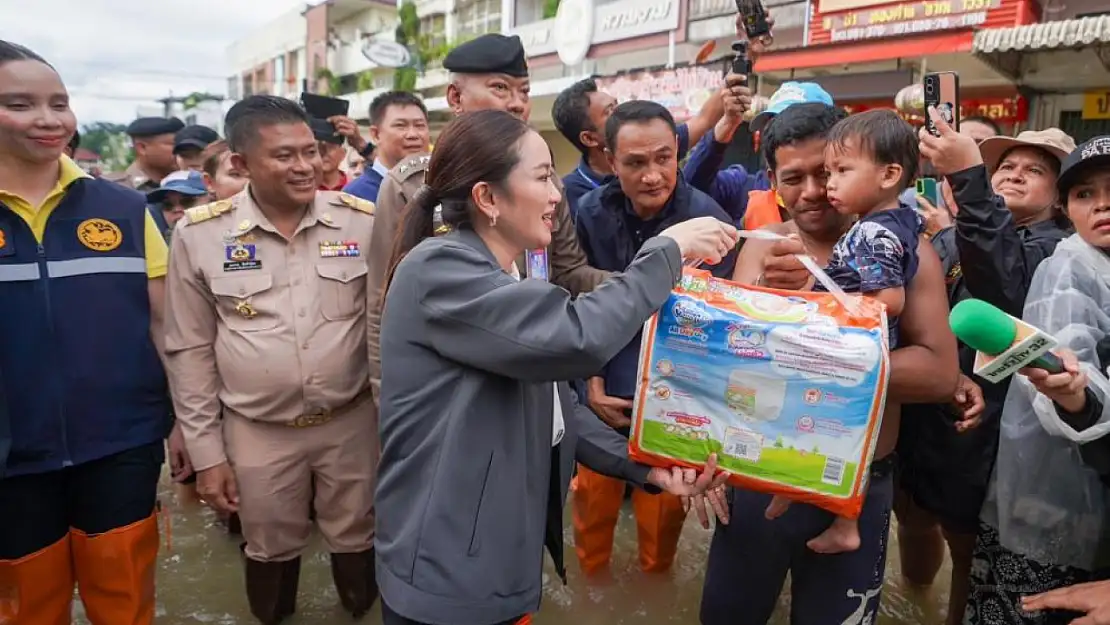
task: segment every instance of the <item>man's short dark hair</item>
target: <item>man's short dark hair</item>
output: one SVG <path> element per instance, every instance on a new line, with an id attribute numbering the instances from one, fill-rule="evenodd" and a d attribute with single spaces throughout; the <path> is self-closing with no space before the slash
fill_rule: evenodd
<path id="1" fill-rule="evenodd" d="M 588 149 L 581 143 L 580 136 L 582 132 L 596 130 L 593 126 L 589 117 L 590 95 L 599 91 L 596 82 L 591 78 L 586 78 L 575 83 L 560 93 L 555 100 L 552 110 L 552 118 L 556 128 L 584 157 L 587 153 Z"/>
<path id="2" fill-rule="evenodd" d="M 421 98 L 410 92 L 404 91 L 387 91 L 374 98 L 369 107 L 369 123 L 376 126 L 381 124 L 389 107 L 393 106 L 404 107 L 412 106 L 420 109 L 426 120 L 429 115 L 426 106 Z"/>
<path id="3" fill-rule="evenodd" d="M 962 118 L 961 123 L 972 122 L 981 124 L 990 127 L 995 135 L 1002 135 L 1002 129 L 996 121 L 988 117 L 980 115 L 975 115 Z"/>
<path id="4" fill-rule="evenodd" d="M 843 149 L 848 142 L 853 142 L 855 149 L 868 155 L 875 162 L 881 165 L 898 165 L 902 167 L 903 173 L 900 183 L 900 190 L 907 188 L 917 176 L 920 158 L 919 139 L 914 129 L 893 110 L 881 109 L 851 115 L 835 125 L 828 135 L 829 144 L 835 149 Z"/>
<path id="5" fill-rule="evenodd" d="M 233 151 L 240 152 L 254 140 L 260 128 L 273 125 L 302 123 L 309 126 L 309 116 L 301 106 L 292 100 L 272 95 L 251 95 L 233 105 L 225 117 L 225 130 L 228 142 Z"/>
<path id="6" fill-rule="evenodd" d="M 616 138 L 621 128 L 625 125 L 631 123 L 645 124 L 654 120 L 662 120 L 668 125 L 671 131 L 677 135 L 677 126 L 673 117 L 669 110 L 661 104 L 652 101 L 642 100 L 633 100 L 619 105 L 615 108 L 606 123 L 605 130 L 606 143 L 609 149 L 615 152 L 616 148 Z"/>
<path id="7" fill-rule="evenodd" d="M 44 58 L 35 52 L 24 46 L 16 43 L 4 40 L 0 40 L 0 66 L 9 62 L 28 60 L 29 61 L 35 61 L 52 67 Z"/>
<path id="8" fill-rule="evenodd" d="M 842 109 L 827 106 L 823 102 L 793 104 L 772 119 L 765 127 L 761 135 L 762 149 L 765 160 L 772 171 L 777 168 L 777 149 L 815 139 L 825 139 L 833 127 L 846 116 Z"/>

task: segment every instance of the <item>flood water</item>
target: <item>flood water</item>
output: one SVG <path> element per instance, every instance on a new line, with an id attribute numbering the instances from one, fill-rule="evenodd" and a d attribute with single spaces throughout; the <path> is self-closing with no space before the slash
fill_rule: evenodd
<path id="1" fill-rule="evenodd" d="M 564 587 L 547 563 L 544 604 L 534 619 L 535 625 L 660 625 L 674 623 L 696 625 L 710 532 L 702 529 L 692 514 L 688 519 L 680 543 L 678 560 L 670 576 L 645 576 L 637 567 L 635 524 L 627 507 L 617 531 L 610 581 L 586 585 L 578 573 L 569 514 L 565 528 L 569 585 Z M 168 535 L 163 521 L 163 545 L 158 582 L 158 624 L 163 625 L 254 625 L 246 603 L 238 539 L 228 536 L 211 511 L 165 482 L 160 496 L 170 522 Z M 924 590 L 909 589 L 900 577 L 896 533 L 892 527 L 882 611 L 877 625 L 936 625 L 943 622 L 947 601 L 948 561 L 932 588 Z M 316 541 L 303 560 L 297 615 L 285 622 L 291 625 L 349 623 L 353 620 L 338 608 L 338 601 L 331 582 L 328 557 Z M 787 625 L 789 600 L 785 593 L 771 625 Z M 378 625 L 382 623 L 377 608 L 360 623 Z M 77 623 L 87 625 L 77 606 Z"/>

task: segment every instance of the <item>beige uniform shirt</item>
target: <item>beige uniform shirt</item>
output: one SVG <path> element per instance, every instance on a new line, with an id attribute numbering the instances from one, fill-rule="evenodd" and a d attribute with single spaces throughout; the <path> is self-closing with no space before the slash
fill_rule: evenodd
<path id="1" fill-rule="evenodd" d="M 107 173 L 103 177 L 108 180 L 139 191 L 145 193 L 155 190 L 159 187 L 161 181 L 151 179 L 147 175 L 135 161 L 123 172 Z"/>
<path id="2" fill-rule="evenodd" d="M 167 367 L 177 413 L 194 466 L 200 471 L 225 462 L 220 408 L 255 421 L 291 424 L 299 417 L 346 406 L 367 389 L 370 380 L 367 338 L 367 260 L 374 220 L 374 204 L 339 192 L 320 191 L 290 241 L 278 233 L 252 200 L 249 189 L 228 200 L 189 209 L 174 231 L 167 287 L 166 326 Z"/>

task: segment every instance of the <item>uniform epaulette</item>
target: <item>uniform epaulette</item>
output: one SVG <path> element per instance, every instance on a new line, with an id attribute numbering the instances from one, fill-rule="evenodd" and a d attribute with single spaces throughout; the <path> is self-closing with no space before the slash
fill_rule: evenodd
<path id="1" fill-rule="evenodd" d="M 368 200 L 354 196 L 340 191 L 332 203 L 336 205 L 341 205 L 368 214 L 373 215 L 375 211 L 375 204 Z"/>
<path id="2" fill-rule="evenodd" d="M 414 174 L 426 170 L 430 162 L 431 154 L 425 154 L 423 155 L 415 155 L 401 162 L 397 167 L 397 175 L 399 179 L 406 180 Z"/>
<path id="3" fill-rule="evenodd" d="M 188 224 L 195 224 L 200 223 L 229 212 L 235 208 L 234 203 L 230 200 L 222 200 L 215 202 L 195 207 L 185 210 L 185 217 Z"/>

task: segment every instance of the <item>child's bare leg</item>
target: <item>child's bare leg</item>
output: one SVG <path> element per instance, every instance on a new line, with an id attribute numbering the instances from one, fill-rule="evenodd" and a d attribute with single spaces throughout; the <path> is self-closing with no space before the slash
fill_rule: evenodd
<path id="1" fill-rule="evenodd" d="M 807 542 L 807 547 L 813 551 L 823 554 L 834 554 L 854 551 L 859 549 L 861 542 L 857 520 L 840 517 L 836 517 L 830 527 L 813 539 Z"/>
<path id="2" fill-rule="evenodd" d="M 771 501 L 765 512 L 765 518 L 772 520 L 777 518 L 783 514 L 791 506 L 791 500 L 779 495 L 774 495 Z"/>

